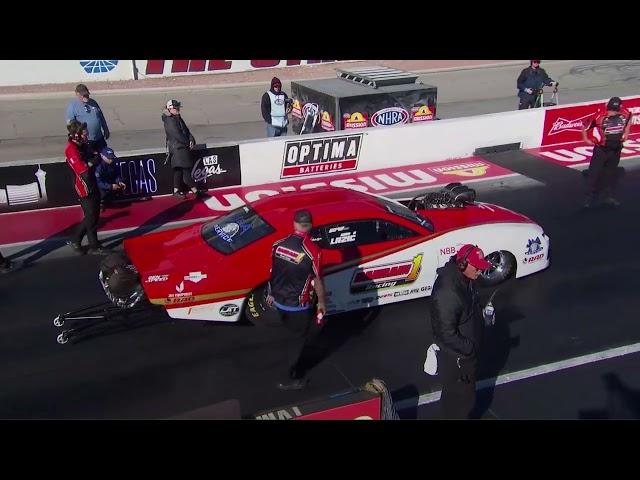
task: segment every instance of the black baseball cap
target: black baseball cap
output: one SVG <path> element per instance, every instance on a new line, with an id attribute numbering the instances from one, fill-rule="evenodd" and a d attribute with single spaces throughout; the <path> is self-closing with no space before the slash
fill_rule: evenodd
<path id="1" fill-rule="evenodd" d="M 300 210 L 295 213 L 294 217 L 294 221 L 297 223 L 304 224 L 312 224 L 312 217 L 311 213 L 307 210 Z"/>
<path id="2" fill-rule="evenodd" d="M 178 101 L 174 99 L 167 101 L 166 106 L 167 109 L 174 108 L 178 109 L 181 108 L 181 103 Z"/>
<path id="3" fill-rule="evenodd" d="M 622 100 L 618 97 L 613 97 L 608 101 L 607 106 L 607 110 L 616 111 L 620 111 Z"/>

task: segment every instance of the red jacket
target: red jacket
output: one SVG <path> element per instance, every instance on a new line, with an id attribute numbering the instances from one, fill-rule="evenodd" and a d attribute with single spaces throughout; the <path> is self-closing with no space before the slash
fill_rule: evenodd
<path id="1" fill-rule="evenodd" d="M 75 176 L 74 186 L 77 193 L 80 198 L 84 198 L 97 191 L 95 176 L 91 174 L 90 168 L 87 163 L 87 160 L 79 148 L 77 144 L 70 140 L 69 139 L 65 152 L 66 161 L 74 172 Z"/>

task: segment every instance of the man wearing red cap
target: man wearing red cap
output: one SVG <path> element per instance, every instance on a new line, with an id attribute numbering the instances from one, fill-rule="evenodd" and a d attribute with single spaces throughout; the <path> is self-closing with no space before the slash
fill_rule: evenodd
<path id="1" fill-rule="evenodd" d="M 584 208 L 591 208 L 602 196 L 602 204 L 607 206 L 616 207 L 621 204 L 612 196 L 612 191 L 624 141 L 628 139 L 631 123 L 631 113 L 622 106 L 622 100 L 618 97 L 612 97 L 607 104 L 605 111 L 597 115 L 587 127 L 583 128 L 582 132 L 583 140 L 590 145 L 595 145 L 588 171 L 588 188 L 587 197 L 584 204 Z M 590 139 L 587 133 L 596 130 L 599 138 L 596 139 L 592 134 Z"/>
<path id="2" fill-rule="evenodd" d="M 292 104 L 287 95 L 282 90 L 282 86 L 281 81 L 276 77 L 272 77 L 270 90 L 264 93 L 261 100 L 261 112 L 264 120 L 267 124 L 267 137 L 276 137 L 286 135 L 287 131 L 288 120 L 287 115 L 292 111 Z"/>
<path id="3" fill-rule="evenodd" d="M 435 282 L 431 296 L 431 320 L 434 342 L 437 346 L 437 373 L 442 383 L 441 406 L 444 418 L 470 418 L 475 402 L 476 394 L 475 386 L 476 382 L 477 361 L 484 325 L 475 283 L 482 271 L 490 268 L 492 264 L 485 259 L 481 248 L 467 243 L 442 267 L 437 270 L 438 277 Z"/>

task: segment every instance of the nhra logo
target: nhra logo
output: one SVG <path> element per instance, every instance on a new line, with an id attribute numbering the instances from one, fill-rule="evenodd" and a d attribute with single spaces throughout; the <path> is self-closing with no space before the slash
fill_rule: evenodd
<path id="1" fill-rule="evenodd" d="M 409 118 L 409 113 L 405 109 L 398 107 L 389 107 L 372 114 L 371 121 L 372 126 L 388 126 L 407 123 Z"/>
<path id="2" fill-rule="evenodd" d="M 344 129 L 353 129 L 364 128 L 368 127 L 368 114 L 366 113 L 355 112 L 351 114 L 346 113 L 343 115 L 344 123 Z"/>
<path id="3" fill-rule="evenodd" d="M 412 117 L 412 123 L 418 122 L 425 121 L 433 120 L 434 116 L 433 112 L 429 108 L 428 106 L 424 105 L 419 107 L 412 107 L 411 111 Z"/>
<path id="4" fill-rule="evenodd" d="M 483 162 L 472 162 L 468 163 L 429 168 L 433 172 L 441 174 L 462 176 L 465 177 L 477 177 L 486 175 L 489 165 Z"/>
<path id="5" fill-rule="evenodd" d="M 543 250 L 543 248 L 541 244 L 541 241 L 539 237 L 534 238 L 536 239 L 529 239 L 527 245 L 527 249 L 525 255 L 534 255 Z"/>
<path id="6" fill-rule="evenodd" d="M 377 289 L 390 288 L 414 282 L 418 277 L 421 270 L 421 265 L 423 254 L 418 254 L 413 259 L 396 263 L 365 268 L 356 270 L 351 281 L 350 289 L 351 293 L 359 293 Z"/>
<path id="7" fill-rule="evenodd" d="M 315 175 L 330 172 L 356 170 L 357 166 L 362 138 L 362 134 L 312 139 L 304 141 L 296 141 L 286 142 L 282 169 L 280 178 Z"/>

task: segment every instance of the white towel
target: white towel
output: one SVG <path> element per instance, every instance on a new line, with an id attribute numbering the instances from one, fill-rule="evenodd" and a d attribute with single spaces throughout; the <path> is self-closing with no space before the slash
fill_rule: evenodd
<path id="1" fill-rule="evenodd" d="M 437 374 L 437 353 L 435 353 L 441 349 L 434 343 L 428 348 L 426 357 L 424 365 L 424 372 L 428 374 L 433 376 Z"/>

